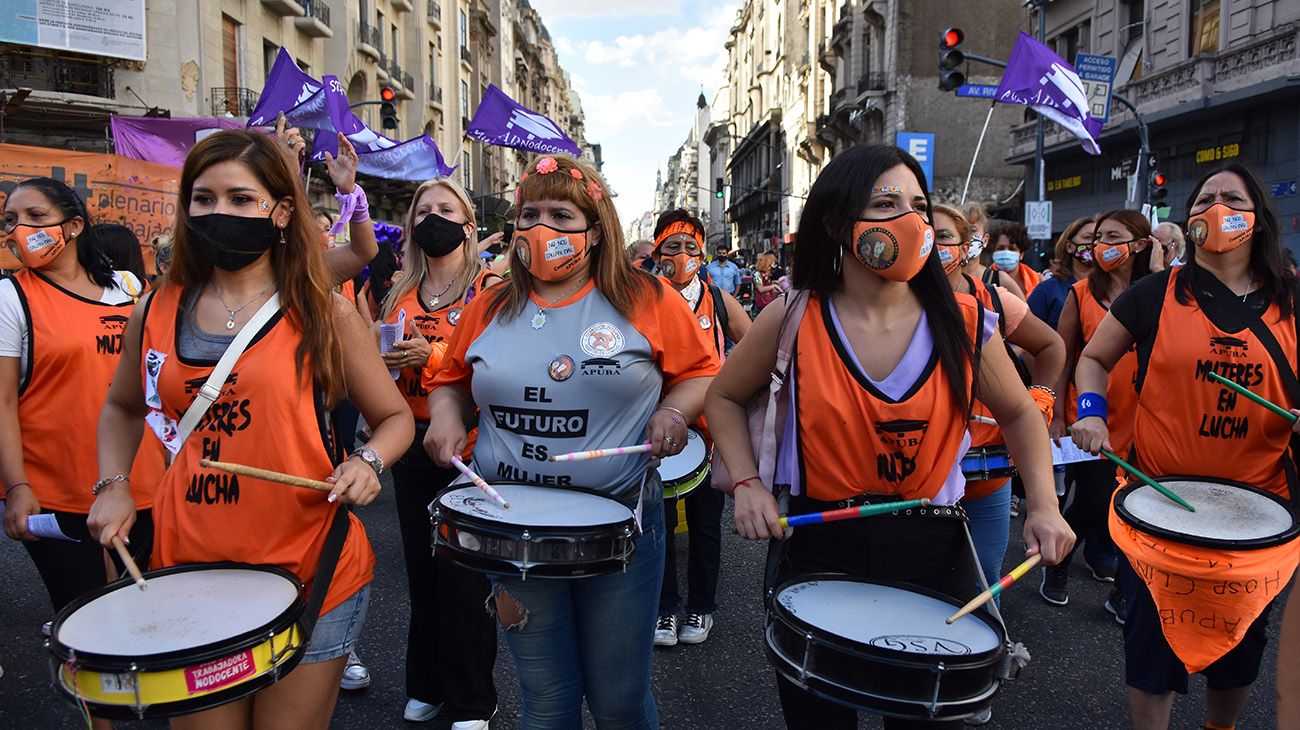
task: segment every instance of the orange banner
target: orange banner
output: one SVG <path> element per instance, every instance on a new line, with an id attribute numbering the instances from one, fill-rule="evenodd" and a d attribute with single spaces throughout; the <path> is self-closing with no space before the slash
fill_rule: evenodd
<path id="1" fill-rule="evenodd" d="M 1141 531 L 1123 520 L 1114 510 L 1113 498 L 1109 513 L 1109 531 L 1116 544 L 1150 591 L 1158 612 L 1163 632 L 1171 648 L 1191 674 L 1201 671 L 1233 649 L 1263 610 L 1287 585 L 1300 560 L 1300 540 L 1295 539 L 1278 546 L 1249 550 L 1221 550 L 1168 541 Z"/>
<path id="2" fill-rule="evenodd" d="M 32 177 L 50 177 L 68 184 L 86 201 L 93 223 L 117 223 L 130 228 L 141 242 L 147 272 L 154 273 L 153 249 L 149 242 L 156 236 L 171 232 L 174 221 L 180 170 L 173 167 L 145 162 L 114 155 L 7 144 L 0 144 L 0 199 L 6 198 L 14 183 Z M 16 269 L 22 266 L 6 246 L 0 250 L 0 269 Z"/>

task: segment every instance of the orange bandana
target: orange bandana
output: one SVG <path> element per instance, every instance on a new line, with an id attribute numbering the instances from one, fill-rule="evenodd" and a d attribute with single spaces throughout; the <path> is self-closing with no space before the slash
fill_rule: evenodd
<path id="1" fill-rule="evenodd" d="M 655 243 L 657 249 L 665 240 L 673 235 L 682 234 L 688 235 L 695 239 L 702 248 L 704 244 L 702 235 L 695 226 L 685 221 L 676 221 L 666 226 L 663 232 L 656 238 Z"/>

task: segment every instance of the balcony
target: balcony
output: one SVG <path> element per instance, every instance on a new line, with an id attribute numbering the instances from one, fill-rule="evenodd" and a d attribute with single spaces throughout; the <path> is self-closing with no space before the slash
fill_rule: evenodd
<path id="1" fill-rule="evenodd" d="M 378 52 L 378 57 L 376 69 L 376 73 L 377 79 L 381 82 L 388 82 L 390 77 L 388 71 L 389 62 L 385 53 L 382 48 Z"/>
<path id="2" fill-rule="evenodd" d="M 846 2 L 841 6 L 838 19 L 833 26 L 830 43 L 832 47 L 847 45 L 853 28 L 852 15 L 852 9 L 850 4 Z"/>
<path id="3" fill-rule="evenodd" d="M 408 98 L 414 98 L 415 84 L 413 76 L 410 72 L 401 72 L 402 85 L 408 94 Z"/>
<path id="4" fill-rule="evenodd" d="M 210 91 L 211 114 L 215 117 L 231 116 L 236 117 L 248 117 L 257 104 L 259 94 L 251 89 L 239 87 L 213 87 Z"/>
<path id="5" fill-rule="evenodd" d="M 304 5 L 294 0 L 261 0 L 261 4 L 269 11 L 283 17 L 294 17 L 304 15 Z"/>
<path id="6" fill-rule="evenodd" d="M 465 46 L 460 46 L 460 57 L 463 62 L 467 64 L 471 64 L 471 54 L 469 48 Z"/>
<path id="7" fill-rule="evenodd" d="M 294 18 L 294 25 L 302 34 L 315 38 L 329 38 L 333 35 L 330 25 L 330 8 L 321 0 L 304 0 L 305 6 L 305 12 L 299 17 Z"/>
<path id="8" fill-rule="evenodd" d="M 818 43 L 817 61 L 822 70 L 829 74 L 834 74 L 836 69 L 835 64 L 835 60 L 838 54 L 836 50 L 832 47 L 828 47 L 824 39 Z"/>
<path id="9" fill-rule="evenodd" d="M 400 12 L 410 12 L 413 8 L 411 0 L 390 0 L 390 5 L 393 10 Z"/>
<path id="10" fill-rule="evenodd" d="M 441 0 L 428 0 L 427 5 L 427 10 L 426 19 L 429 24 L 440 29 L 442 20 Z"/>
<path id="11" fill-rule="evenodd" d="M 4 79 L 4 84 L 16 87 L 29 87 L 34 90 L 76 94 L 106 98 L 115 98 L 114 69 L 96 60 L 78 58 L 44 50 L 15 48 L 9 45 L 0 56 L 0 79 Z"/>
<path id="12" fill-rule="evenodd" d="M 860 77 L 857 83 L 857 94 L 861 95 L 868 92 L 880 92 L 886 90 L 886 83 L 885 74 L 881 73 L 867 73 Z"/>
<path id="13" fill-rule="evenodd" d="M 429 105 L 433 107 L 441 107 L 443 100 L 443 90 L 436 85 L 436 83 L 431 83 L 429 90 Z"/>
<path id="14" fill-rule="evenodd" d="M 361 21 L 358 26 L 358 34 L 357 45 L 358 49 L 362 54 L 366 55 L 375 60 L 379 59 L 381 55 L 379 50 L 382 46 L 381 35 L 379 29 L 366 23 L 365 21 Z"/>
<path id="15" fill-rule="evenodd" d="M 388 66 L 387 70 L 390 82 L 392 85 L 400 87 L 402 84 L 402 76 L 403 72 L 396 58 L 392 58 Z"/>
<path id="16" fill-rule="evenodd" d="M 833 92 L 830 98 L 830 103 L 829 107 L 833 111 L 837 110 L 845 104 L 848 99 L 848 88 L 840 88 Z"/>

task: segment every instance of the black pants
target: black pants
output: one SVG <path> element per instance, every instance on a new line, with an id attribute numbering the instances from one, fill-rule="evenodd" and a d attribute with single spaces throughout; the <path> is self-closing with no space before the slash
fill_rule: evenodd
<path id="1" fill-rule="evenodd" d="M 716 594 L 719 577 L 721 546 L 721 517 L 726 495 L 705 483 L 684 497 L 688 534 L 687 598 L 685 607 L 688 612 L 707 614 L 717 611 Z M 661 615 L 674 614 L 683 604 L 677 585 L 677 574 L 674 533 L 678 520 L 678 508 L 676 498 L 664 501 L 664 509 L 666 557 L 659 609 Z"/>
<path id="2" fill-rule="evenodd" d="M 1085 555 L 1090 556 L 1103 552 L 1114 554 L 1115 550 L 1107 525 L 1110 499 L 1117 485 L 1115 467 L 1108 459 L 1077 462 L 1066 466 L 1066 483 L 1072 486 L 1073 498 L 1062 515 L 1078 538 L 1075 549 L 1062 560 L 1060 567 L 1068 569 L 1078 545 L 1086 542 Z M 1067 486 L 1067 495 L 1072 490 Z"/>
<path id="3" fill-rule="evenodd" d="M 84 514 L 43 510 L 47 514 L 54 514 L 63 533 L 79 542 L 45 539 L 23 543 L 34 563 L 50 596 L 56 613 L 82 594 L 105 585 L 108 581 L 104 557 L 105 549 L 90 536 L 86 524 L 88 515 Z M 147 570 L 153 542 L 152 510 L 142 510 L 137 513 L 136 520 L 129 535 L 130 542 L 129 549 L 141 570 Z M 112 559 L 119 575 L 125 575 L 125 568 L 115 550 L 106 552 Z"/>
<path id="4" fill-rule="evenodd" d="M 886 580 L 901 580 L 927 587 L 964 602 L 980 593 L 976 563 L 961 521 L 955 518 L 880 516 L 797 528 L 777 571 L 777 584 L 797 575 L 827 572 Z M 853 729 L 857 727 L 857 710 L 817 697 L 778 675 L 778 689 L 787 728 L 803 730 Z M 937 722 L 882 717 L 884 728 L 962 728 L 962 720 Z M 834 509 L 837 505 L 793 496 L 788 513 L 797 514 Z"/>
<path id="5" fill-rule="evenodd" d="M 423 451 L 423 428 L 419 428 L 412 448 L 393 467 L 397 509 L 407 573 L 410 608 L 406 661 L 406 696 L 426 703 L 444 705 L 441 715 L 452 722 L 493 717 L 498 699 L 492 676 L 497 649 L 496 627 L 484 606 L 491 589 L 485 576 L 457 565 L 448 558 L 434 557 L 429 505 L 457 474 L 454 470 L 438 468 Z"/>

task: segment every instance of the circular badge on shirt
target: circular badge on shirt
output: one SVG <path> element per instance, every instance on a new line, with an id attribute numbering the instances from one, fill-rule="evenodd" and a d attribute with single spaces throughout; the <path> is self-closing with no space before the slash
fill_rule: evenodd
<path id="1" fill-rule="evenodd" d="M 858 256 L 868 267 L 874 270 L 883 270 L 892 266 L 899 256 L 899 246 L 892 233 L 881 227 L 869 229 L 863 232 L 856 244 Z"/>
<path id="2" fill-rule="evenodd" d="M 447 315 L 447 321 L 452 326 L 456 326 L 461 318 L 462 312 L 462 308 L 458 307 L 450 310 Z"/>
<path id="3" fill-rule="evenodd" d="M 705 315 L 699 315 L 697 319 L 701 328 L 706 330 L 710 328 L 712 325 L 711 319 Z"/>
<path id="4" fill-rule="evenodd" d="M 580 340 L 581 348 L 586 354 L 597 357 L 611 357 L 622 351 L 625 345 L 625 339 L 622 333 L 614 324 L 607 322 L 598 322 L 587 328 L 583 333 Z"/>
<path id="5" fill-rule="evenodd" d="M 567 355 L 560 355 L 551 361 L 548 367 L 548 374 L 551 379 L 557 382 L 562 382 L 568 379 L 573 373 L 575 369 L 575 364 L 573 359 Z"/>

